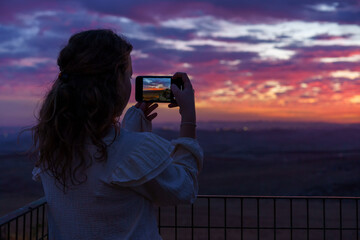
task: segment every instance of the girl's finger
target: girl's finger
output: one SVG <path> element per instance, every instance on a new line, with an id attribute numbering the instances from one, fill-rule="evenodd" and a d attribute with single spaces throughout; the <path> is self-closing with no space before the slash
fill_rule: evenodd
<path id="1" fill-rule="evenodd" d="M 157 115 L 157 113 L 154 113 L 152 114 L 146 118 L 150 121 L 152 121 Z"/>
<path id="2" fill-rule="evenodd" d="M 170 103 L 168 106 L 170 108 L 177 107 L 180 106 L 176 103 Z"/>
<path id="3" fill-rule="evenodd" d="M 146 116 L 148 115 L 158 107 L 158 104 L 155 104 L 151 106 L 146 109 L 144 113 Z"/>

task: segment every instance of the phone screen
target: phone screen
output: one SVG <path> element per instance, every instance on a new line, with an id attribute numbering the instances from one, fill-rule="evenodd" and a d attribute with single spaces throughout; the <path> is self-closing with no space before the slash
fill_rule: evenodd
<path id="1" fill-rule="evenodd" d="M 172 99 L 171 88 L 170 90 L 171 82 L 171 77 L 163 77 L 159 78 L 153 77 L 144 77 L 143 80 L 143 101 L 153 101 L 166 102 L 170 102 Z"/>

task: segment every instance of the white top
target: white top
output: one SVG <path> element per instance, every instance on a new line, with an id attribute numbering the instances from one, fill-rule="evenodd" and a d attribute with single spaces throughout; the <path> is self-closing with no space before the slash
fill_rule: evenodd
<path id="1" fill-rule="evenodd" d="M 55 186 L 54 178 L 40 169 L 35 167 L 33 171 L 33 179 L 42 181 L 43 186 L 48 205 L 48 219 L 50 239 L 60 240 L 73 239 L 161 239 L 157 229 L 155 206 L 183 204 L 193 203 L 198 193 L 198 174 L 202 168 L 203 152 L 197 141 L 191 138 L 179 138 L 170 142 L 150 132 L 137 132 L 121 129 L 120 134 L 112 145 L 108 147 L 108 160 L 104 163 L 99 163 L 93 159 L 91 167 L 86 170 L 87 181 L 68 190 L 66 194 Z M 151 129 L 151 123 L 145 119 L 142 111 L 133 107 L 126 114 L 122 125 L 136 131 L 134 125 L 128 124 L 132 119 L 142 119 L 143 124 L 137 129 L 142 131 Z M 104 139 L 105 143 L 110 143 L 114 135 L 113 130 Z M 91 154 L 95 153 L 95 147 L 89 147 Z"/>

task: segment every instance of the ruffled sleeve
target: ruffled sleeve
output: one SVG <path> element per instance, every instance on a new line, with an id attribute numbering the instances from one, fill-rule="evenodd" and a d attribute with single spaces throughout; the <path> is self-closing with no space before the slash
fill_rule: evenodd
<path id="1" fill-rule="evenodd" d="M 41 169 L 37 167 L 34 167 L 32 173 L 32 178 L 34 181 L 41 182 L 40 173 L 41 173 Z"/>
<path id="2" fill-rule="evenodd" d="M 133 106 L 132 107 L 128 109 L 123 119 L 122 124 L 122 128 L 124 128 L 130 131 L 137 132 L 151 132 L 152 130 L 152 125 L 151 121 L 147 120 L 142 110 Z"/>
<path id="3" fill-rule="evenodd" d="M 176 162 L 177 161 L 181 161 L 179 162 L 185 161 L 194 168 L 195 168 L 198 173 L 202 171 L 204 154 L 202 149 L 197 140 L 192 138 L 182 137 L 171 141 L 172 145 L 176 146 L 175 147 L 173 151 L 172 156 Z"/>
<path id="4" fill-rule="evenodd" d="M 118 186 L 127 187 L 138 186 L 154 178 L 158 175 L 171 164 L 172 160 L 170 155 L 174 148 L 174 146 L 168 141 L 150 132 L 140 133 L 143 137 L 142 141 L 132 148 L 134 148 L 127 156 L 123 156 L 121 160 L 117 162 L 110 176 L 109 182 Z"/>
<path id="5" fill-rule="evenodd" d="M 123 187 L 129 187 L 155 204 L 160 206 L 192 203 L 195 201 L 198 191 L 198 177 L 203 165 L 203 152 L 197 140 L 190 138 L 179 138 L 170 142 L 152 133 L 146 133 L 147 136 L 140 146 L 130 154 L 125 164 L 119 164 L 112 174 L 112 184 Z"/>

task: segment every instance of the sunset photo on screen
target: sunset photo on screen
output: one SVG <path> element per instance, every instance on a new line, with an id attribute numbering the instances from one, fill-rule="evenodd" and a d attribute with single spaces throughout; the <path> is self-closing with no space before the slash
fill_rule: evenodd
<path id="1" fill-rule="evenodd" d="M 144 78 L 143 81 L 143 100 L 146 101 L 170 101 L 171 93 L 170 86 L 171 82 L 171 78 Z"/>

